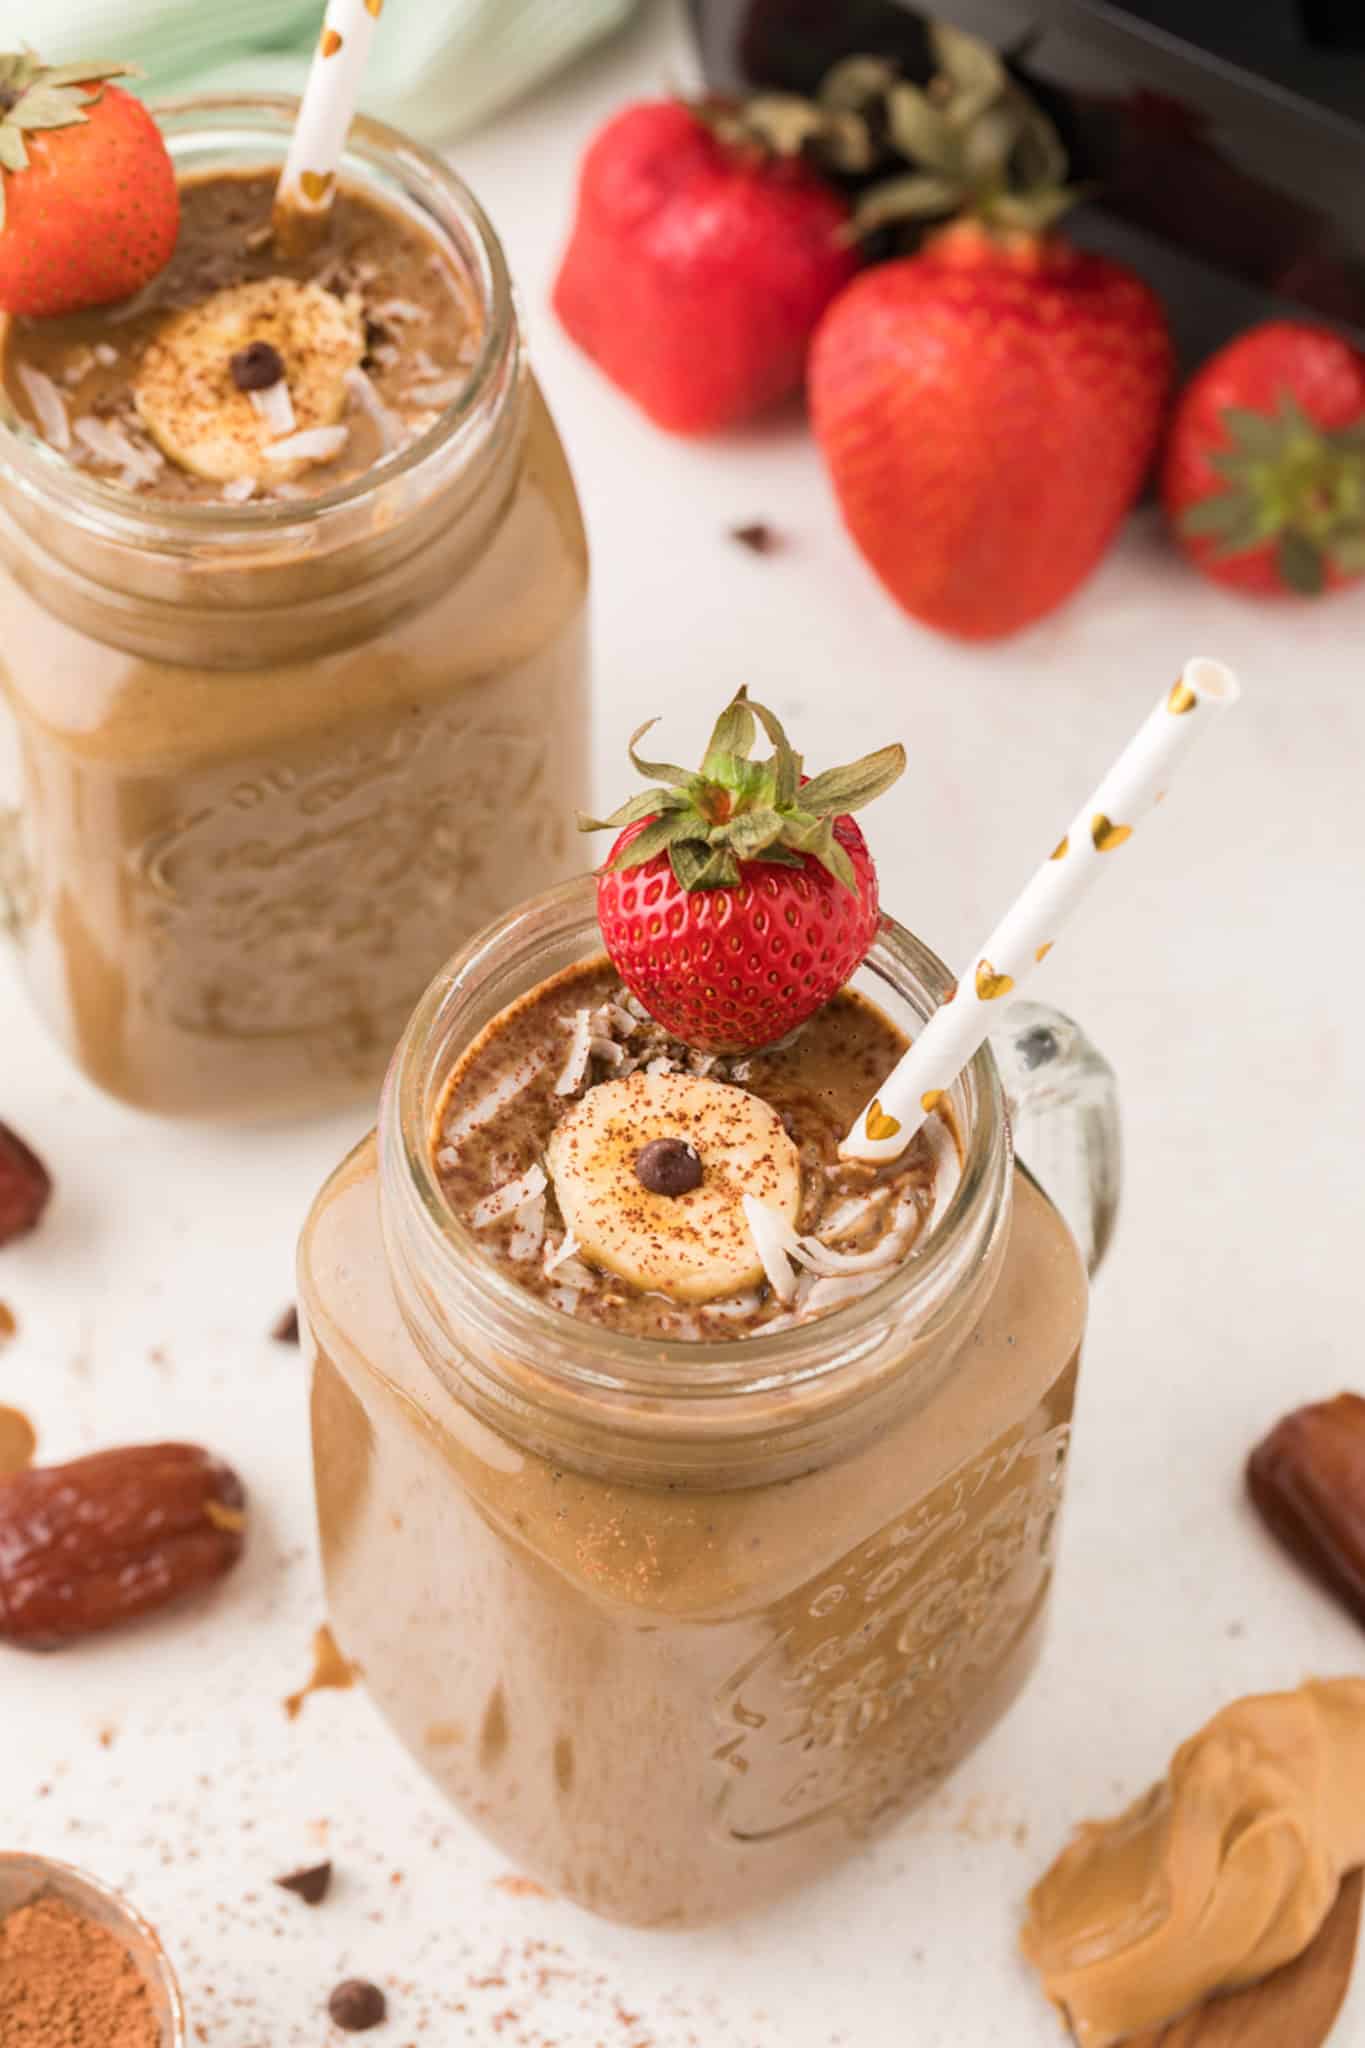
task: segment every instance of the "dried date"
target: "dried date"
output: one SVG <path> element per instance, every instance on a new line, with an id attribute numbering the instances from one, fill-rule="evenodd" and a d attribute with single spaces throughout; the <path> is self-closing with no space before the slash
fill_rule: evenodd
<path id="1" fill-rule="evenodd" d="M 1245 1471 L 1250 1498 L 1268 1527 L 1285 1548 L 1365 1625 L 1365 1398 L 1347 1392 L 1329 1401 L 1304 1407 L 1285 1416 L 1251 1454 Z"/>
<path id="2" fill-rule="evenodd" d="M 31 1230 L 40 1220 L 52 1191 L 51 1178 L 40 1160 L 12 1129 L 0 1122 L 0 1247 Z"/>
<path id="3" fill-rule="evenodd" d="M 33 1649 L 52 1649 L 140 1617 L 205 1589 L 237 1563 L 244 1546 L 246 1492 L 230 1467 L 194 1445 L 161 1443 L 104 1451 L 56 1466 L 34 1468 L 0 1482 L 0 1642 Z"/>

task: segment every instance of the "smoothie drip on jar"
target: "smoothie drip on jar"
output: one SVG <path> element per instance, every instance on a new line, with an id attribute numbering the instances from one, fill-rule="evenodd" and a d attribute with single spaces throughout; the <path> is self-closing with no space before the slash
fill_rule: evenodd
<path id="1" fill-rule="evenodd" d="M 860 1107 L 907 1048 L 905 1035 L 867 999 L 846 987 L 783 1043 L 735 1057 L 697 1053 L 670 1036 L 626 989 L 605 957 L 555 975 L 491 1021 L 456 1066 L 434 1127 L 435 1167 L 451 1209 L 476 1230 L 479 1247 L 508 1277 L 565 1312 L 623 1333 L 711 1341 L 740 1338 L 828 1312 L 876 1285 L 925 1232 L 958 1169 L 955 1132 L 939 1114 L 889 1168 L 877 1169 L 839 1162 L 838 1144 Z M 867 1267 L 795 1278 L 795 1299 L 783 1301 L 763 1276 L 735 1289 L 719 1281 L 711 1298 L 671 1300 L 666 1289 L 643 1288 L 595 1264 L 577 1247 L 555 1168 L 555 1135 L 592 1090 L 640 1076 L 689 1076 L 769 1106 L 794 1150 L 799 1179 L 791 1225 L 833 1247 L 837 1259 L 868 1259 Z M 721 1168 L 706 1152 L 715 1095 L 699 1115 L 700 1170 L 686 1176 L 679 1196 L 648 1204 L 629 1169 L 600 1194 L 603 1202 L 639 1203 L 659 1232 L 673 1231 L 696 1182 Z M 762 1147 L 751 1147 L 749 1159 L 725 1165 L 761 1198 Z M 486 1207 L 504 1190 L 525 1188 L 528 1198 L 486 1222 Z M 650 1141 L 684 1148 L 689 1125 Z M 540 1190 L 537 1167 L 550 1158 L 549 1185 Z"/>
<path id="2" fill-rule="evenodd" d="M 58 318 L 4 321 L 4 389 L 20 417 L 78 466 L 138 494 L 179 503 L 310 497 L 354 480 L 416 441 L 462 393 L 479 350 L 482 321 L 468 282 L 427 234 L 401 213 L 345 185 L 338 191 L 322 244 L 299 260 L 279 256 L 271 239 L 274 174 L 260 170 L 192 175 L 181 184 L 181 224 L 174 255 L 166 269 L 132 300 Z M 300 398 L 317 379 L 316 336 L 301 327 L 295 349 L 261 375 L 262 354 L 276 328 L 260 293 L 271 281 L 314 287 L 329 296 L 350 340 L 340 377 L 327 380 L 345 434 L 335 455 L 298 466 L 263 459 L 232 481 L 198 474 L 160 446 L 138 403 L 148 354 L 174 336 L 176 316 L 221 306 L 225 320 L 184 341 L 165 373 L 251 426 L 250 384 L 264 401 L 281 386 Z M 280 440 L 311 423 L 286 411 L 275 419 Z M 253 306 L 262 308 L 261 334 L 253 333 Z M 251 350 L 255 367 L 239 360 Z"/>

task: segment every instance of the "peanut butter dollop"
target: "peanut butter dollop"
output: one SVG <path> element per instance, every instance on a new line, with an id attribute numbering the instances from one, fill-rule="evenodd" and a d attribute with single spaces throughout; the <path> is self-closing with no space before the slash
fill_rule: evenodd
<path id="1" fill-rule="evenodd" d="M 1226 1707 L 1176 1752 L 1166 1778 L 1114 1820 L 1086 1823 L 1031 1893 L 1021 1945 L 1083 2048 L 1108 2048 L 1133 2033 L 1162 2025 L 1214 1994 L 1246 1986 L 1293 1959 L 1312 1941 L 1327 1916 L 1345 1872 L 1365 1863 L 1365 1679 L 1311 1681 L 1294 1692 L 1247 1697 Z"/>

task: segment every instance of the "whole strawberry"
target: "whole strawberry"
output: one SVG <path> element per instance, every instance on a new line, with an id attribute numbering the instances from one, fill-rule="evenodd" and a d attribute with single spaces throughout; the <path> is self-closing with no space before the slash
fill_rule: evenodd
<path id="1" fill-rule="evenodd" d="M 794 157 L 778 155 L 756 141 L 732 140 L 680 102 L 660 101 L 629 106 L 596 136 L 582 164 L 575 222 L 554 290 L 554 307 L 567 332 L 658 425 L 680 434 L 702 435 L 747 418 L 799 388 L 811 334 L 821 313 L 857 268 L 858 256 L 845 237 L 850 208 L 836 192 Z"/>
<path id="2" fill-rule="evenodd" d="M 941 631 L 971 640 L 1002 637 L 1044 616 L 1070 595 L 1098 563 L 1140 491 L 1157 445 L 1173 362 L 1166 322 L 1158 299 L 1132 271 L 1068 245 L 1050 225 L 1069 201 L 1061 143 L 984 44 L 941 28 L 933 32 L 943 70 L 931 92 L 901 80 L 888 92 L 888 120 L 920 169 L 866 195 L 855 217 L 866 228 L 958 210 L 969 216 L 930 234 L 918 254 L 874 267 L 852 283 L 824 316 L 812 346 L 808 384 L 812 421 L 849 531 L 880 579 L 906 611 Z"/>
<path id="3" fill-rule="evenodd" d="M 1162 496 L 1175 536 L 1193 563 L 1213 580 L 1256 595 L 1314 595 L 1365 577 L 1365 353 L 1328 329 L 1300 322 L 1273 321 L 1242 334 L 1203 365 L 1179 398 L 1163 463 Z"/>
<path id="4" fill-rule="evenodd" d="M 34 318 L 66 314 L 118 300 L 135 292 L 164 268 L 174 250 L 179 218 L 178 192 L 172 164 L 156 122 L 134 98 L 106 81 L 130 71 L 126 65 L 44 67 L 32 53 L 0 54 L 0 311 Z"/>
<path id="5" fill-rule="evenodd" d="M 659 1024 L 689 1045 L 709 1053 L 754 1050 L 782 1038 L 834 995 L 865 957 L 877 930 L 879 913 L 876 869 L 851 812 L 881 794 L 904 771 L 905 749 L 891 745 L 851 765 L 807 778 L 775 715 L 739 691 L 713 730 L 700 773 L 640 759 L 634 748 L 653 720 L 635 732 L 628 751 L 637 770 L 665 785 L 640 793 L 605 821 L 580 818 L 581 830 L 621 829 L 598 881 L 598 918 L 606 949 L 625 982 Z M 750 759 L 758 722 L 774 745 L 770 759 Z"/>

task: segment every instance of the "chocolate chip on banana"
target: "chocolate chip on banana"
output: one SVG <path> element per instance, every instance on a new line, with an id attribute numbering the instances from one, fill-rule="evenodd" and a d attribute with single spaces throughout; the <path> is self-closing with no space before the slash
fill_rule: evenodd
<path id="1" fill-rule="evenodd" d="M 227 287 L 187 310 L 169 315 L 143 353 L 133 391 L 142 423 L 165 455 L 190 474 L 225 483 L 248 477 L 283 482 L 314 463 L 331 460 L 339 450 L 339 424 L 348 400 L 347 373 L 357 367 L 366 347 L 360 306 L 340 299 L 316 285 L 278 277 Z M 280 373 L 262 382 L 256 367 L 278 362 Z"/>
<path id="2" fill-rule="evenodd" d="M 679 1302 L 718 1300 L 761 1281 L 764 1269 L 747 1224 L 742 1197 L 750 1193 L 795 1224 L 802 1194 L 798 1152 L 772 1107 L 742 1088 L 701 1077 L 640 1073 L 592 1087 L 556 1128 L 548 1144 L 547 1160 L 559 1209 L 584 1258 L 643 1291 L 658 1291 Z"/>

